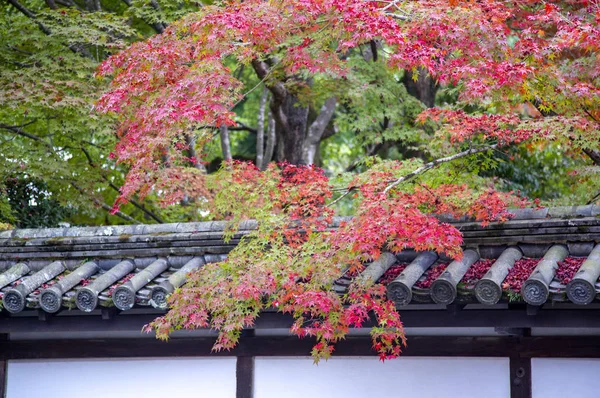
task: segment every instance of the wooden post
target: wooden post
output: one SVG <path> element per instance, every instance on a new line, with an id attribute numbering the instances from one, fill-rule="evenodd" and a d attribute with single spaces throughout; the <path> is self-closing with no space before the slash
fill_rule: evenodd
<path id="1" fill-rule="evenodd" d="M 164 259 L 158 259 L 144 269 L 139 272 L 126 283 L 116 288 L 111 296 L 116 307 L 121 310 L 127 310 L 132 308 L 135 303 L 135 293 L 155 278 L 168 268 L 168 262 Z"/>
<path id="2" fill-rule="evenodd" d="M 475 287 L 475 294 L 478 301 L 483 304 L 490 305 L 496 304 L 500 299 L 502 295 L 502 283 L 508 274 L 509 270 L 514 266 L 514 263 L 522 257 L 522 253 L 520 249 L 516 247 L 509 247 L 504 251 L 481 280 L 478 281 Z"/>
<path id="3" fill-rule="evenodd" d="M 416 257 L 404 270 L 397 278 L 388 285 L 387 290 L 388 297 L 395 302 L 396 306 L 401 306 L 408 305 L 412 298 L 412 287 L 423 274 L 438 258 L 437 254 L 433 252 L 423 252 Z"/>
<path id="4" fill-rule="evenodd" d="M 553 245 L 546 253 L 527 280 L 523 284 L 521 291 L 521 295 L 528 304 L 538 306 L 543 304 L 547 301 L 549 294 L 549 285 L 553 279 L 558 267 L 558 263 L 564 260 L 568 254 L 568 250 L 566 246 L 562 245 Z"/>
<path id="5" fill-rule="evenodd" d="M 510 398 L 532 398 L 531 362 L 532 359 L 515 356 L 510 358 Z"/>
<path id="6" fill-rule="evenodd" d="M 100 276 L 90 285 L 82 288 L 77 292 L 75 303 L 80 310 L 86 312 L 90 312 L 95 309 L 98 303 L 98 294 L 116 282 L 135 269 L 134 261 L 126 260 L 121 262 Z"/>
<path id="7" fill-rule="evenodd" d="M 44 283 L 47 282 L 60 274 L 66 269 L 64 261 L 55 261 L 46 266 L 39 271 L 27 278 L 20 284 L 14 288 L 8 290 L 3 297 L 3 302 L 4 306 L 9 312 L 14 313 L 20 312 L 25 308 L 27 295 L 28 295 Z"/>
<path id="8" fill-rule="evenodd" d="M 1 360 L 0 361 L 0 398 L 4 398 L 6 393 L 7 375 L 7 361 Z"/>
<path id="9" fill-rule="evenodd" d="M 462 259 L 453 261 L 446 269 L 432 284 L 430 290 L 430 294 L 434 302 L 447 305 L 452 303 L 455 299 L 457 295 L 457 285 L 471 266 L 479 259 L 479 254 L 473 250 L 465 250 Z"/>
<path id="10" fill-rule="evenodd" d="M 8 365 L 6 360 L 0 359 L 0 398 L 5 398 L 7 389 L 6 387 L 7 383 L 7 365 Z M 7 342 L 8 340 L 8 334 L 0 334 L 0 342 Z"/>
<path id="11" fill-rule="evenodd" d="M 594 247 L 594 248 L 573 278 L 567 285 L 567 295 L 570 301 L 576 304 L 583 305 L 590 304 L 594 299 L 596 295 L 596 290 L 595 285 L 600 275 L 600 243 Z"/>
<path id="12" fill-rule="evenodd" d="M 254 357 L 248 356 L 238 356 L 236 364 L 236 398 L 253 398 L 254 394 Z"/>
<path id="13" fill-rule="evenodd" d="M 174 273 L 165 281 L 154 287 L 151 292 L 151 297 L 150 304 L 156 308 L 167 308 L 167 296 L 173 292 L 178 287 L 182 285 L 185 281 L 188 273 L 204 265 L 205 261 L 203 257 L 195 257 L 184 265 L 181 269 Z"/>
<path id="14" fill-rule="evenodd" d="M 77 268 L 67 276 L 49 288 L 42 290 L 39 301 L 40 307 L 45 311 L 49 313 L 57 313 L 61 307 L 63 294 L 78 284 L 84 279 L 89 277 L 100 270 L 95 262 L 87 262 Z"/>

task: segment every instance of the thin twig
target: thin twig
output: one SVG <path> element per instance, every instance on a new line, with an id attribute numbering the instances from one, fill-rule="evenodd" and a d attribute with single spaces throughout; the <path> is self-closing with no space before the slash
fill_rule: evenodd
<path id="1" fill-rule="evenodd" d="M 340 201 L 356 189 L 353 187 L 350 188 L 348 188 L 346 192 L 330 203 L 326 205 L 328 206 L 326 207 L 330 207 Z"/>
<path id="2" fill-rule="evenodd" d="M 384 189 L 383 193 L 386 194 L 393 188 L 402 183 L 442 163 L 448 162 L 467 156 L 494 149 L 498 146 L 498 144 L 494 144 L 489 146 L 478 148 L 472 148 L 462 152 L 446 157 L 437 159 L 425 164 L 421 167 L 397 179 L 389 185 Z"/>

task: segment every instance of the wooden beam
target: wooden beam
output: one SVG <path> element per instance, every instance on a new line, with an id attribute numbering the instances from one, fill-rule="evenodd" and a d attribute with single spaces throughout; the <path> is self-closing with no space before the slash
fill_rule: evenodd
<path id="1" fill-rule="evenodd" d="M 510 361 L 510 384 L 511 398 L 531 398 L 532 396 L 531 362 L 531 358 L 525 358 L 517 356 L 511 356 Z"/>
<path id="2" fill-rule="evenodd" d="M 238 356 L 236 364 L 236 398 L 253 398 L 254 394 L 254 358 L 249 356 Z"/>
<path id="3" fill-rule="evenodd" d="M 313 339 L 301 339 L 291 337 L 256 337 L 242 338 L 234 350 L 215 353 L 211 351 L 215 338 L 173 338 L 168 343 L 151 338 L 139 339 L 87 339 L 0 341 L 0 361 L 15 359 L 111 358 L 146 357 L 193 357 L 232 356 L 250 357 L 261 356 L 308 356 L 315 342 Z M 479 337 L 422 336 L 408 338 L 408 345 L 403 351 L 402 356 L 411 356 L 511 357 L 517 351 L 521 358 L 544 357 L 575 358 L 600 358 L 600 337 L 519 337 L 513 336 L 491 337 Z M 352 336 L 335 345 L 335 356 L 375 356 L 369 336 L 357 337 Z"/>
<path id="4" fill-rule="evenodd" d="M 527 312 L 526 306 L 504 309 L 464 309 L 457 311 L 452 309 L 416 310 L 410 308 L 400 310 L 401 319 L 405 327 L 416 328 L 465 328 L 465 333 L 469 333 L 467 328 L 487 327 L 494 328 L 559 328 L 563 327 L 576 328 L 600 328 L 600 309 L 560 309 L 558 304 L 555 309 L 540 308 L 537 313 Z M 31 311 L 31 316 L 9 316 L 5 313 L 0 315 L 0 333 L 47 333 L 70 332 L 94 332 L 100 334 L 104 332 L 140 332 L 141 328 L 165 312 L 149 308 L 144 310 L 131 310 L 115 314 L 104 321 L 99 313 L 86 314 L 76 311 L 65 311 L 43 322 L 39 321 L 35 311 Z M 254 329 L 283 329 L 291 327 L 294 319 L 289 315 L 273 312 L 263 312 L 256 320 Z M 364 327 L 368 327 L 374 323 L 366 323 Z"/>

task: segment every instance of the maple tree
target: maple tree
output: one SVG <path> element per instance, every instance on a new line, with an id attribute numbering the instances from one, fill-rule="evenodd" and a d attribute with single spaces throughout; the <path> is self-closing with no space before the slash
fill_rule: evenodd
<path id="1" fill-rule="evenodd" d="M 256 226 L 222 263 L 206 265 L 170 298 L 171 311 L 149 326 L 165 339 L 173 329 L 211 327 L 220 332 L 215 349 L 234 348 L 243 327 L 251 326 L 261 311 L 271 307 L 295 316 L 294 335 L 317 337 L 313 356 L 326 359 L 351 327 L 363 326 L 374 313 L 373 346 L 382 359 L 398 356 L 405 341 L 399 314 L 385 296 L 384 285 L 358 276 L 366 263 L 378 258 L 382 251 L 431 250 L 455 258 L 461 257 L 461 233 L 438 219 L 435 214 L 465 215 L 486 223 L 510 218 L 508 207 L 530 205 L 520 194 L 496 191 L 497 181 L 484 175 L 497 165 L 496 152 L 519 145 L 530 150 L 558 148 L 574 157 L 581 151 L 596 165 L 600 162 L 599 142 L 598 49 L 600 36 L 598 3 L 591 1 L 434 1 L 342 0 L 226 1 L 200 7 L 193 3 L 124 1 L 126 11 L 109 13 L 100 9 L 100 1 L 85 1 L 86 11 L 78 3 L 64 0 L 27 8 L 15 0 L 7 0 L 20 25 L 5 27 L 15 49 L 4 56 L 11 72 L 3 75 L 2 100 L 9 123 L 0 125 L 8 133 L 36 143 L 36 154 L 22 163 L 32 175 L 43 176 L 48 162 L 70 189 L 92 197 L 104 207 L 115 195 L 89 195 L 110 180 L 119 192 L 112 211 L 128 214 L 134 203 L 193 204 L 209 217 L 230 220 L 229 239 L 241 222 L 252 218 Z M 328 136 L 340 141 L 348 137 L 337 130 L 352 134 L 351 145 L 340 146 L 365 158 L 343 167 L 360 173 L 328 176 L 313 164 L 319 163 L 319 153 L 343 152 L 320 143 Z M 252 130 L 246 123 L 251 116 L 256 120 L 256 164 L 232 161 L 230 133 L 238 129 Z M 216 173 L 207 173 L 205 162 L 218 135 L 225 164 Z M 333 281 L 343 275 L 353 277 L 348 293 L 340 296 L 331 291 Z M 355 216 L 330 229 L 336 209 Z M 94 119 L 89 122 L 87 110 L 100 90 L 106 90 L 95 106 Z M 147 35 L 149 29 L 158 34 L 128 46 L 136 32 Z M 394 149 L 403 153 L 383 160 L 369 156 Z M 115 52 L 97 71 L 101 79 L 89 80 L 90 73 L 111 52 Z M 21 154 L 27 145 L 9 140 L 4 142 Z M 86 31 L 71 34 L 82 19 L 88 22 Z M 15 34 L 13 29 L 29 29 L 32 37 Z M 8 168 L 21 156 L 15 155 L 1 164 Z M 586 187 L 597 184 L 592 169 Z M 488 262 L 472 268 L 484 273 Z M 129 16 L 145 28 L 126 22 Z M 465 284 L 482 276 L 470 275 Z M 82 177 L 73 180 L 72 168 Z M 114 152 L 105 151 L 116 141 Z M 60 167 L 67 160 L 72 167 Z"/>
<path id="2" fill-rule="evenodd" d="M 351 327 L 361 326 L 374 312 L 377 326 L 372 329 L 373 347 L 383 359 L 398 356 L 405 341 L 400 318 L 380 286 L 359 276 L 354 279 L 347 294 L 339 296 L 330 289 L 333 281 L 343 275 L 357 276 L 365 263 L 377 259 L 383 249 L 396 253 L 409 247 L 419 251 L 431 250 L 460 259 L 462 234 L 451 225 L 438 221 L 434 214 L 466 215 L 486 223 L 510 218 L 507 207 L 531 204 L 517 194 L 499 192 L 477 174 L 497 149 L 526 142 L 542 145 L 551 141 L 585 153 L 597 164 L 600 160 L 598 140 L 600 12 L 597 2 L 585 1 L 435 1 L 289 0 L 276 2 L 252 0 L 218 3 L 188 15 L 168 27 L 163 33 L 133 45 L 103 62 L 98 74 L 112 77 L 110 88 L 97 103 L 98 110 L 118 115 L 120 139 L 113 156 L 130 168 L 115 210 L 135 194 L 143 195 L 158 189 L 165 205 L 189 197 L 202 198 L 213 217 L 230 219 L 232 231 L 242 220 L 255 219 L 256 229 L 249 233 L 222 263 L 208 265 L 193 275 L 185 287 L 171 295 L 171 311 L 148 326 L 164 339 L 173 329 L 211 327 L 219 332 L 215 350 L 234 348 L 243 327 L 251 326 L 261 311 L 271 306 L 293 315 L 296 320 L 291 332 L 299 336 L 316 336 L 315 359 L 327 357 Z M 414 124 L 397 132 L 405 139 L 426 141 L 431 162 L 415 158 L 398 161 L 368 161 L 364 172 L 348 178 L 340 190 L 314 165 L 314 150 L 334 114 L 339 100 L 347 107 L 346 120 L 359 116 L 359 94 L 339 90 L 349 81 L 360 81 L 360 71 L 375 63 L 380 68 L 362 88 L 367 96 L 378 83 L 397 73 L 410 82 L 405 89 L 415 92 L 451 87 L 457 95 L 454 103 L 431 108 L 434 102 L 425 99 Z M 218 130 L 224 149 L 228 145 L 227 127 L 236 125 L 234 107 L 264 84 L 278 140 L 280 167 L 228 162 L 217 174 L 206 174 L 194 166 L 200 160 L 189 151 L 206 147 Z M 330 230 L 334 206 L 345 199 L 352 202 L 353 218 Z M 244 86 L 236 71 L 249 66 L 259 80 L 254 87 Z M 383 126 L 375 135 L 384 136 L 391 120 L 383 110 Z M 309 110 L 321 103 L 320 111 L 308 127 Z M 524 103 L 534 111 L 527 115 L 516 111 Z M 377 89 L 382 105 L 387 100 Z M 521 282 L 515 273 L 513 287 Z"/>

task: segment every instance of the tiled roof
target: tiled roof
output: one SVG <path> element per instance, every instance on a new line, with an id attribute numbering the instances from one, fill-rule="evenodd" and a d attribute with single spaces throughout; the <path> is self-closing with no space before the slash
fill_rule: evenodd
<path id="1" fill-rule="evenodd" d="M 223 236 L 224 222 L 195 223 L 81 228 L 27 229 L 0 232 L 0 292 L 3 297 L 3 310 L 15 313 L 35 308 L 51 313 L 67 308 L 89 312 L 98 307 L 116 307 L 121 310 L 145 306 L 164 308 L 166 296 L 184 282 L 188 273 L 208 262 L 221 261 L 226 255 L 253 226 L 252 222 L 246 222 L 232 240 L 225 242 Z M 536 210 L 516 210 L 513 220 L 483 228 L 477 223 L 466 220 L 450 220 L 464 233 L 465 255 L 461 261 L 451 261 L 430 253 L 416 253 L 410 250 L 398 254 L 384 253 L 380 259 L 367 267 L 361 276 L 387 284 L 388 296 L 400 306 L 416 303 L 479 303 L 490 305 L 498 302 L 524 299 L 527 303 L 538 306 L 548 302 L 567 301 L 583 305 L 590 304 L 600 292 L 600 222 L 598 205 Z M 342 294 L 350 281 L 342 276 L 334 284 L 334 289 Z M 331 227 L 335 228 L 342 219 L 337 219 Z"/>

